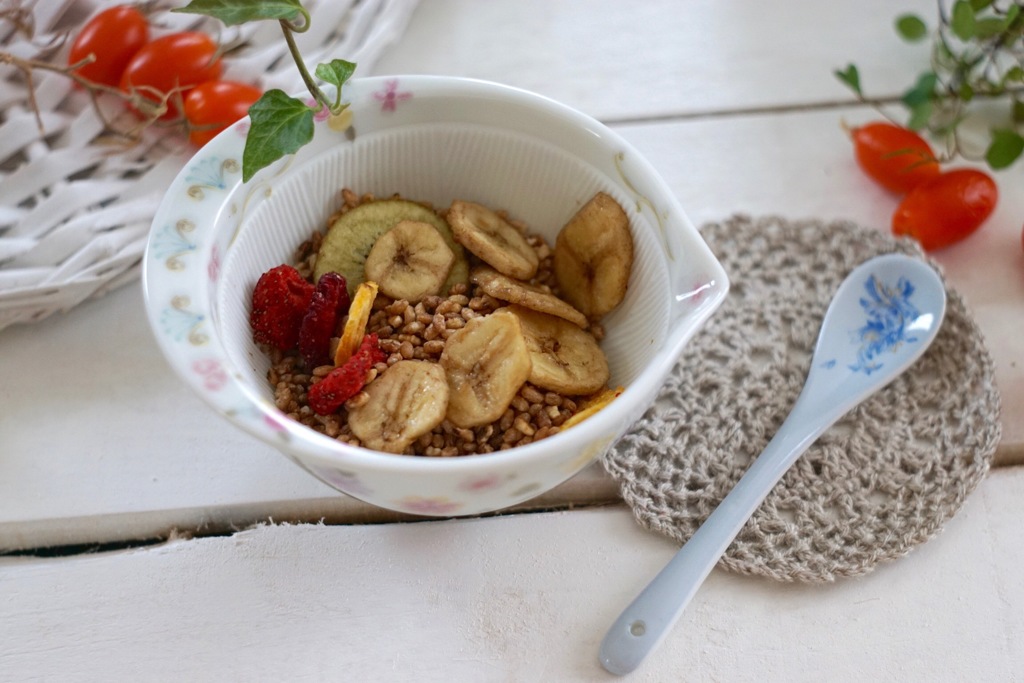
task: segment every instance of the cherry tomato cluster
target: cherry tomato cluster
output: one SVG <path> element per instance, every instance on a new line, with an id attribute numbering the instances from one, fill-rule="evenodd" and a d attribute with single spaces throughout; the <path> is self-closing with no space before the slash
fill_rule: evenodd
<path id="1" fill-rule="evenodd" d="M 914 132 L 887 122 L 874 122 L 855 129 L 852 134 L 856 160 L 867 175 L 891 192 L 904 195 L 893 215 L 892 230 L 894 234 L 912 236 L 927 251 L 940 249 L 961 241 L 977 230 L 992 213 L 998 200 L 998 189 L 992 178 L 982 171 L 971 169 L 956 169 L 942 171 L 930 144 Z"/>
<path id="2" fill-rule="evenodd" d="M 119 5 L 100 12 L 85 24 L 72 43 L 68 59 L 69 67 L 92 59 L 76 69 L 75 73 L 94 83 L 119 89 L 158 103 L 166 97 L 167 111 L 161 118 L 169 121 L 184 116 L 192 144 L 203 145 L 225 128 L 245 116 L 249 108 L 262 94 L 259 88 L 243 83 L 221 79 L 222 64 L 217 45 L 207 34 L 192 31 L 172 33 L 151 40 L 147 17 L 132 5 Z"/>

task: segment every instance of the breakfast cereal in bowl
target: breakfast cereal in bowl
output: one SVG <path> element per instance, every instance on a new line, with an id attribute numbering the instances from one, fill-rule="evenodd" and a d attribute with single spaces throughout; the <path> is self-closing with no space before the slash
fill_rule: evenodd
<path id="1" fill-rule="evenodd" d="M 505 213 L 460 199 L 440 210 L 398 197 L 379 199 L 344 190 L 341 210 L 330 219 L 326 237 L 317 231 L 297 249 L 294 266 L 283 264 L 266 272 L 255 285 L 250 320 L 255 339 L 272 362 L 268 375 L 277 408 L 296 421 L 344 443 L 390 453 L 437 457 L 486 454 L 532 443 L 551 436 L 596 412 L 580 413 L 582 406 L 604 405 L 619 392 L 608 386 L 609 364 L 598 342 L 605 336 L 599 320 L 621 303 L 626 291 L 634 255 L 627 214 L 610 196 L 598 192 L 560 231 L 554 246 Z M 589 316 L 568 302 L 577 301 Z"/>
<path id="2" fill-rule="evenodd" d="M 155 218 L 144 264 L 146 303 L 153 332 L 173 368 L 213 409 L 339 491 L 400 512 L 443 516 L 477 514 L 519 504 L 553 488 L 597 458 L 647 409 L 687 341 L 723 301 L 729 280 L 660 177 L 623 139 L 594 120 L 542 97 L 500 85 L 452 78 L 410 77 L 356 79 L 345 87 L 353 117 L 347 130 L 317 123 L 312 143 L 241 183 L 239 165 L 245 132 L 243 120 L 206 145 L 172 184 Z M 395 108 L 382 109 L 376 93 L 398 89 L 407 94 Z"/>

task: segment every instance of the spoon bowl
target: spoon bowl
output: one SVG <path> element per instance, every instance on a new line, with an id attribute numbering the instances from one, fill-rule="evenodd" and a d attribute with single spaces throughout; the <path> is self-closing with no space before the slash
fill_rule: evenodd
<path id="1" fill-rule="evenodd" d="M 733 489 L 667 565 L 615 621 L 602 642 L 599 655 L 603 668 L 619 676 L 633 671 L 664 638 L 726 549 L 782 476 L 816 439 L 841 417 L 908 369 L 931 345 L 945 316 L 946 292 L 940 276 L 924 262 L 898 253 L 872 258 L 852 271 L 839 287 L 825 315 L 804 386 L 785 422 Z"/>

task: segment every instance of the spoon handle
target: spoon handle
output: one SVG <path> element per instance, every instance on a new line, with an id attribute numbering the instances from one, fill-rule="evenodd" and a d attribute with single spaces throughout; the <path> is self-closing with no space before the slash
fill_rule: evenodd
<path id="1" fill-rule="evenodd" d="M 622 613 L 610 628 L 601 645 L 599 656 L 603 667 L 613 674 L 623 675 L 634 670 L 661 641 L 678 619 L 687 605 L 730 544 L 773 487 L 794 462 L 842 413 L 822 420 L 819 413 L 812 421 L 803 406 L 808 406 L 809 401 L 799 399 L 789 416 L 766 447 L 731 491 L 672 559 Z"/>

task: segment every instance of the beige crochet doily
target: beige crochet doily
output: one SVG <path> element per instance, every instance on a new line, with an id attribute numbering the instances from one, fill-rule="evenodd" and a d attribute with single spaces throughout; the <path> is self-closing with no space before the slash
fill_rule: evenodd
<path id="1" fill-rule="evenodd" d="M 785 419 L 803 384 L 822 318 L 835 289 L 855 266 L 877 254 L 899 252 L 924 257 L 917 244 L 845 222 L 794 221 L 737 216 L 702 228 L 704 236 L 730 275 L 732 287 L 725 304 L 688 346 L 652 408 L 606 456 L 603 464 L 620 485 L 622 495 L 642 525 L 684 543 L 731 489 Z M 961 297 L 947 285 L 947 316 L 931 349 L 905 374 L 840 420 L 797 461 L 732 543 L 718 566 L 742 573 L 764 575 L 778 580 L 819 582 L 866 573 L 882 561 L 896 559 L 933 535 L 954 515 L 987 472 L 1000 435 L 999 400 L 992 361 Z"/>

